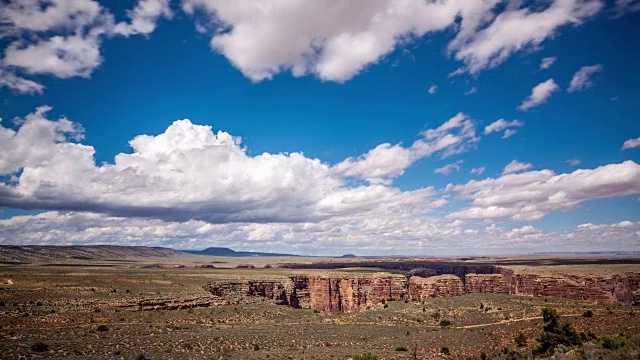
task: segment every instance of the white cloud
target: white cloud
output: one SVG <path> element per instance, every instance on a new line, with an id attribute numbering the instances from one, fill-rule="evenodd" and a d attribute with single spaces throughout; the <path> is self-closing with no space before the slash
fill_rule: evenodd
<path id="1" fill-rule="evenodd" d="M 530 96 L 524 100 L 522 104 L 517 108 L 524 111 L 539 105 L 545 102 L 553 93 L 558 91 L 559 89 L 558 85 L 554 81 L 553 79 L 548 79 L 548 80 L 539 84 L 533 88 Z"/>
<path id="2" fill-rule="evenodd" d="M 455 171 L 459 171 L 462 163 L 463 163 L 463 160 L 459 160 L 455 162 L 448 164 L 440 168 L 435 169 L 434 172 L 440 174 L 444 175 L 448 175 L 452 172 Z"/>
<path id="3" fill-rule="evenodd" d="M 438 88 L 438 86 L 436 85 L 431 85 L 433 86 L 429 87 L 428 92 L 430 94 L 435 94 L 437 92 Z"/>
<path id="4" fill-rule="evenodd" d="M 640 229 L 640 223 L 636 222 L 596 225 L 591 227 L 583 226 L 563 232 L 546 232 L 527 225 L 521 228 L 505 231 L 494 223 L 479 231 L 472 222 L 465 222 L 458 219 L 451 222 L 442 222 L 422 216 L 411 215 L 404 212 L 388 214 L 380 212 L 366 216 L 355 214 L 333 218 L 313 223 L 257 223 L 213 224 L 201 221 L 172 222 L 152 219 L 112 217 L 102 214 L 69 212 L 49 212 L 36 215 L 18 216 L 7 219 L 0 219 L 0 244 L 99 244 L 165 246 L 183 249 L 200 249 L 210 246 L 223 246 L 241 250 L 288 252 L 317 255 L 321 252 L 327 255 L 354 253 L 361 255 L 406 253 L 407 249 L 411 249 L 411 255 L 455 254 L 460 255 L 477 254 L 522 253 L 548 250 L 550 246 L 559 251 L 634 251 L 640 246 L 640 239 L 637 234 Z M 454 249 L 451 243 L 458 244 Z"/>
<path id="5" fill-rule="evenodd" d="M 470 171 L 471 175 L 472 174 L 480 175 L 484 173 L 486 169 L 485 167 L 478 167 L 476 168 L 472 168 Z"/>
<path id="6" fill-rule="evenodd" d="M 476 122 L 465 114 L 459 113 L 437 128 L 424 131 L 421 138 L 415 141 L 411 147 L 404 147 L 400 144 L 392 145 L 387 143 L 379 145 L 367 153 L 356 158 L 350 157 L 334 166 L 333 170 L 342 176 L 361 178 L 373 183 L 388 183 L 390 179 L 400 176 L 416 160 L 438 154 L 443 158 L 463 152 L 473 147 L 479 139 L 476 135 Z"/>
<path id="7" fill-rule="evenodd" d="M 557 61 L 557 57 L 546 57 L 542 59 L 539 67 L 541 71 L 542 70 L 548 69 Z"/>
<path id="8" fill-rule="evenodd" d="M 469 95 L 477 93 L 477 88 L 475 87 L 473 87 L 464 93 L 465 95 Z"/>
<path id="9" fill-rule="evenodd" d="M 602 71 L 603 67 L 599 64 L 595 65 L 589 66 L 584 66 L 578 71 L 574 75 L 570 83 L 570 85 L 567 91 L 571 93 L 584 90 L 590 88 L 593 84 L 589 77 L 593 74 Z"/>
<path id="10" fill-rule="evenodd" d="M 570 166 L 579 166 L 582 162 L 581 160 L 577 158 L 573 158 L 566 161 L 566 163 Z"/>
<path id="11" fill-rule="evenodd" d="M 35 0 L 18 0 L 4 4 L 0 17 L 3 32 L 10 40 L 5 48 L 0 64 L 0 86 L 4 86 L 21 93 L 40 93 L 44 87 L 32 80 L 24 78 L 25 74 L 44 74 L 60 78 L 89 77 L 102 62 L 100 49 L 103 38 L 117 34 L 128 36 L 132 34 L 148 34 L 154 30 L 157 19 L 161 16 L 169 17 L 168 0 L 140 0 L 135 9 L 129 12 L 132 22 L 115 24 L 113 15 L 96 1 L 90 0 L 53 0 L 44 2 Z"/>
<path id="12" fill-rule="evenodd" d="M 640 147 L 640 137 L 636 138 L 634 138 L 626 140 L 623 144 L 622 149 L 627 149 L 636 148 Z"/>
<path id="13" fill-rule="evenodd" d="M 523 163 L 516 161 L 518 160 L 513 160 L 508 164 L 506 165 L 504 169 L 502 175 L 507 174 L 514 173 L 530 169 L 533 165 L 529 163 Z"/>
<path id="14" fill-rule="evenodd" d="M 131 21 L 131 23 L 119 23 L 114 27 L 114 32 L 125 36 L 129 36 L 135 34 L 151 34 L 155 29 L 157 23 L 160 17 L 169 18 L 173 16 L 169 4 L 169 0 L 140 0 L 136 6 L 132 11 L 128 11 L 127 14 Z"/>
<path id="15" fill-rule="evenodd" d="M 504 130 L 503 134 L 502 139 L 508 138 L 513 135 L 518 131 L 510 128 L 516 127 L 520 127 L 524 126 L 524 122 L 516 120 L 510 121 L 505 121 L 504 119 L 500 119 L 496 121 L 485 127 L 484 132 L 485 135 L 495 132 L 500 132 Z"/>
<path id="16" fill-rule="evenodd" d="M 182 0 L 183 9 L 190 14 L 203 13 L 210 24 L 197 24 L 198 29 L 212 28 L 211 46 L 223 55 L 246 76 L 254 81 L 269 79 L 283 71 L 290 71 L 295 76 L 314 74 L 323 80 L 342 82 L 347 81 L 397 48 L 417 37 L 451 28 L 457 34 L 448 46 L 449 51 L 466 64 L 462 71 L 476 73 L 488 67 L 497 66 L 513 53 L 527 47 L 535 47 L 556 33 L 559 27 L 569 24 L 578 25 L 602 9 L 600 0 L 555 0 L 547 8 L 534 10 L 519 3 L 511 3 L 507 6 L 499 6 L 500 0 L 476 1 L 447 1 L 429 2 L 414 0 L 399 2 L 391 0 L 379 0 L 364 2 L 340 2 L 328 0 L 305 2 L 262 1 L 258 7 L 250 1 Z"/>
<path id="17" fill-rule="evenodd" d="M 44 86 L 34 81 L 30 80 L 17 76 L 14 72 L 10 71 L 4 70 L 0 67 L 0 88 L 6 87 L 15 91 L 22 94 L 39 94 L 43 92 Z"/>
<path id="18" fill-rule="evenodd" d="M 4 155 L 0 160 L 0 175 L 13 177 L 10 181 L 0 184 L 0 205 L 28 209 L 74 210 L 97 212 L 118 216 L 150 217 L 173 220 L 195 219 L 221 223 L 250 221 L 261 222 L 317 220 L 352 211 L 363 212 L 373 209 L 386 209 L 409 204 L 422 213 L 444 204 L 430 197 L 434 194 L 430 188 L 407 192 L 379 185 L 350 187 L 327 165 L 316 159 L 310 159 L 299 153 L 248 155 L 238 139 L 220 130 L 215 134 L 209 126 L 194 125 L 188 120 L 175 121 L 164 133 L 154 136 L 141 134 L 130 141 L 132 153 L 118 153 L 113 164 L 95 165 L 93 147 L 70 141 L 81 137 L 81 128 L 67 119 L 52 121 L 45 118 L 48 107 L 42 107 L 17 122 L 22 124 L 17 131 L 0 126 L 0 149 Z"/>
<path id="19" fill-rule="evenodd" d="M 626 161 L 619 164 L 611 164 L 592 169 L 580 169 L 570 173 L 557 175 L 552 171 L 548 170 L 534 171 L 517 174 L 506 174 L 498 178 L 491 178 L 479 181 L 473 180 L 463 185 L 451 185 L 447 187 L 448 191 L 457 192 L 461 197 L 473 200 L 473 206 L 456 212 L 449 216 L 456 218 L 489 218 L 510 217 L 514 220 L 521 221 L 527 221 L 538 220 L 550 211 L 570 209 L 584 201 L 602 198 L 636 194 L 640 193 L 640 165 L 632 161 Z"/>
<path id="20" fill-rule="evenodd" d="M 603 4 L 600 0 L 557 0 L 550 2 L 548 7 L 538 10 L 534 10 L 530 8 L 521 8 L 522 2 L 507 3 L 506 10 L 496 16 L 492 12 L 476 9 L 467 19 L 463 10 L 460 31 L 457 36 L 449 45 L 449 49 L 455 52 L 456 59 L 464 61 L 469 72 L 476 73 L 486 68 L 497 66 L 506 60 L 512 53 L 527 48 L 535 48 L 548 38 L 554 35 L 561 26 L 570 24 L 577 25 L 602 10 Z M 484 2 L 476 2 L 480 8 L 486 6 L 493 8 L 498 2 L 493 0 Z"/>

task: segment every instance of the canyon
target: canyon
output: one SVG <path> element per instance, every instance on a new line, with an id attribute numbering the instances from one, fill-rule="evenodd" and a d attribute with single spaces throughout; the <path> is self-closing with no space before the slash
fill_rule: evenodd
<path id="1" fill-rule="evenodd" d="M 435 262 L 415 263 L 398 262 L 384 264 L 376 263 L 376 268 L 407 271 L 407 275 L 384 272 L 371 273 L 357 272 L 342 273 L 338 272 L 318 274 L 314 273 L 305 274 L 269 276 L 248 279 L 238 278 L 222 278 L 211 281 L 203 287 L 223 303 L 236 304 L 268 300 L 296 308 L 310 309 L 327 312 L 361 312 L 389 300 L 405 300 L 409 301 L 456 296 L 472 293 L 487 293 L 575 299 L 603 304 L 617 304 L 634 305 L 640 303 L 640 272 L 635 271 L 611 274 L 556 273 L 524 271 L 506 267 L 480 264 L 464 265 L 457 263 L 439 263 Z M 340 269 L 341 263 L 304 265 L 308 268 Z"/>

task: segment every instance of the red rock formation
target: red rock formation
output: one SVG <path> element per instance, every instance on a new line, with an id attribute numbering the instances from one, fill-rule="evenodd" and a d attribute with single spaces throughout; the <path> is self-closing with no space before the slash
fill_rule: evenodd
<path id="1" fill-rule="evenodd" d="M 309 291 L 311 302 L 311 308 L 329 312 L 355 312 L 362 311 L 386 299 L 393 299 L 400 300 L 406 298 L 406 277 L 400 275 L 383 273 L 385 274 L 364 275 L 350 276 L 352 275 L 340 276 L 309 276 Z"/>
<path id="2" fill-rule="evenodd" d="M 607 304 L 635 304 L 640 300 L 638 292 L 640 288 L 640 273 L 631 272 L 621 274 L 599 275 L 587 274 L 583 275 L 554 273 L 549 274 L 519 273 L 512 269 L 498 267 L 496 271 L 503 274 L 510 294 L 553 297 L 575 299 Z"/>
<path id="3" fill-rule="evenodd" d="M 456 296 L 464 294 L 464 287 L 460 278 L 454 275 L 442 275 L 425 278 L 414 276 L 409 280 L 409 287 L 408 289 L 411 299 L 419 299 Z"/>
<path id="4" fill-rule="evenodd" d="M 468 293 L 493 293 L 508 294 L 509 290 L 503 274 L 467 274 L 465 277 L 465 291 Z"/>

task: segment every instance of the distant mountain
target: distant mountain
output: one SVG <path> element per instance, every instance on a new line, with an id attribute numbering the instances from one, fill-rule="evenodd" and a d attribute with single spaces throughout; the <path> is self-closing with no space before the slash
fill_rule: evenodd
<path id="1" fill-rule="evenodd" d="M 237 257 L 266 257 L 299 256 L 297 255 L 290 254 L 272 253 L 259 252 L 243 251 L 236 251 L 229 248 L 219 247 L 210 247 L 203 250 L 183 250 L 183 252 L 198 255 L 218 256 Z"/>
<path id="2" fill-rule="evenodd" d="M 340 258 L 354 258 L 358 257 L 354 254 L 345 254 L 339 257 Z"/>
<path id="3" fill-rule="evenodd" d="M 31 245 L 20 246 L 16 245 L 0 245 L 0 263 L 30 263 L 49 262 L 65 260 L 100 260 L 111 259 L 116 260 L 128 257 L 163 257 L 180 256 L 184 254 L 171 248 L 135 246 L 90 245 L 76 246 Z"/>

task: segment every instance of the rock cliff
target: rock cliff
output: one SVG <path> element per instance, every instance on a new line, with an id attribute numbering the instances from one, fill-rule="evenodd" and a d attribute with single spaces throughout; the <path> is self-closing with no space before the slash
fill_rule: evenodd
<path id="1" fill-rule="evenodd" d="M 425 278 L 414 276 L 410 278 L 408 290 L 411 299 L 418 300 L 428 298 L 436 298 L 456 296 L 464 294 L 465 292 L 464 286 L 460 278 L 454 275 L 441 275 Z"/>
<path id="2" fill-rule="evenodd" d="M 428 298 L 457 296 L 466 293 L 494 293 L 565 298 L 610 304 L 636 304 L 640 302 L 640 272 L 633 272 L 605 275 L 518 272 L 512 268 L 493 267 L 494 273 L 489 273 L 486 267 L 478 268 L 485 273 L 469 273 L 473 268 L 449 268 L 454 274 L 437 275 L 427 277 L 413 276 L 408 280 L 404 275 L 385 273 L 277 276 L 252 279 L 219 279 L 205 286 L 221 303 L 232 304 L 269 300 L 279 304 L 300 308 L 313 309 L 329 312 L 356 312 L 363 311 L 387 299 L 402 300 L 406 299 L 417 300 Z"/>

